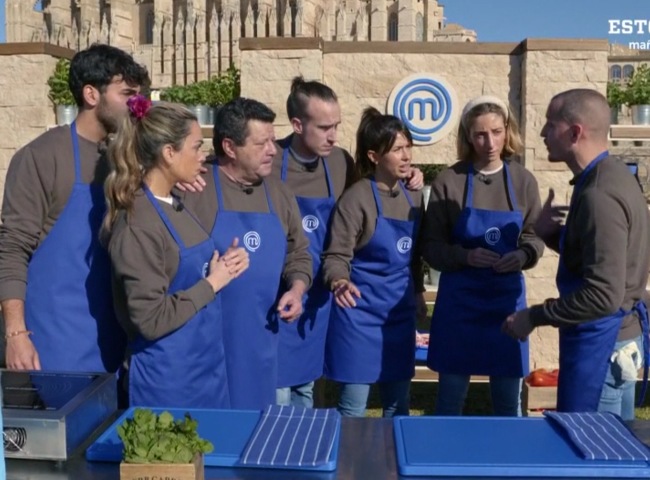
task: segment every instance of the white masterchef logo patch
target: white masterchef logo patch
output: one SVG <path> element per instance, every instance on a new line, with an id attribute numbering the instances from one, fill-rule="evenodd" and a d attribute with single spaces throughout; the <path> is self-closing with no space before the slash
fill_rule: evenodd
<path id="1" fill-rule="evenodd" d="M 313 215 L 306 215 L 302 220 L 302 225 L 303 229 L 307 232 L 310 233 L 318 229 L 319 225 L 319 221 L 318 218 Z"/>
<path id="2" fill-rule="evenodd" d="M 245 234 L 243 239 L 245 248 L 251 252 L 255 252 L 259 248 L 261 244 L 261 240 L 260 235 L 254 231 L 250 231 Z"/>
<path id="3" fill-rule="evenodd" d="M 495 245 L 499 242 L 501 235 L 499 228 L 495 227 L 491 227 L 486 231 L 485 236 L 485 241 L 490 245 Z"/>
<path id="4" fill-rule="evenodd" d="M 403 254 L 408 252 L 411 250 L 412 244 L 412 239 L 409 237 L 403 237 L 398 240 L 396 245 L 398 252 Z"/>

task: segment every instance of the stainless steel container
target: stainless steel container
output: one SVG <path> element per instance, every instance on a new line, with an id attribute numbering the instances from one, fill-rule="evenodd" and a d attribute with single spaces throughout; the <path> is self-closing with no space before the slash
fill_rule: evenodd
<path id="1" fill-rule="evenodd" d="M 2 377 L 4 453 L 6 458 L 57 460 L 66 460 L 117 408 L 117 389 L 115 374 L 93 373 L 82 373 L 34 372 L 2 370 Z"/>
<path id="2" fill-rule="evenodd" d="M 650 125 L 650 105 L 632 105 L 631 108 L 632 124 L 637 125 Z"/>
<path id="3" fill-rule="evenodd" d="M 195 114 L 198 120 L 200 125 L 208 125 L 209 117 L 208 109 L 211 108 L 206 105 L 191 105 L 186 107 Z"/>
<path id="4" fill-rule="evenodd" d="M 65 105 L 57 105 L 56 110 L 56 115 L 57 125 L 64 125 L 71 124 L 75 119 L 77 115 L 78 111 L 77 106 Z"/>

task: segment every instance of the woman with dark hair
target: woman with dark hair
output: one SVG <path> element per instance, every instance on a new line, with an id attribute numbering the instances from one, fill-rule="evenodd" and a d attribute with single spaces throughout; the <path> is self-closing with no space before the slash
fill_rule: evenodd
<path id="1" fill-rule="evenodd" d="M 335 298 L 326 344 L 325 371 L 327 377 L 340 383 L 341 388 L 338 409 L 343 416 L 364 416 L 371 383 L 379 382 L 384 416 L 409 415 L 409 385 L 414 372 L 415 327 L 416 312 L 426 314 L 419 256 L 415 245 L 423 210 L 421 192 L 408 192 L 403 183 L 411 172 L 412 135 L 397 117 L 382 114 L 372 107 L 364 111 L 357 133 L 356 167 L 359 180 L 342 195 L 333 214 L 329 243 L 323 255 L 323 272 L 326 284 L 330 286 Z"/>
<path id="2" fill-rule="evenodd" d="M 510 161 L 509 157 L 520 152 L 522 145 L 516 121 L 506 104 L 497 97 L 483 96 L 470 101 L 464 108 L 458 130 L 457 149 L 459 161 L 437 176 L 433 184 L 423 229 L 422 256 L 430 266 L 441 272 L 429 340 L 428 367 L 440 373 L 436 415 L 461 415 L 471 375 L 486 375 L 490 377 L 493 408 L 497 416 L 520 416 L 521 379 L 528 373 L 528 343 L 515 340 L 500 332 L 501 323 L 512 312 L 525 308 L 525 286 L 522 270 L 534 267 L 543 252 L 544 244 L 535 234 L 533 227 L 541 209 L 537 183 L 533 175 L 517 162 Z"/>
<path id="3" fill-rule="evenodd" d="M 248 255 L 244 249 L 236 248 L 236 242 L 220 256 L 209 234 L 171 192 L 176 182 L 191 182 L 199 173 L 205 157 L 201 150 L 203 136 L 196 117 L 181 105 L 162 103 L 152 107 L 144 97 L 138 96 L 129 101 L 131 115 L 124 120 L 109 148 L 109 157 L 113 170 L 107 178 L 105 187 L 108 209 L 102 232 L 112 261 L 114 302 L 117 317 L 129 337 L 128 385 L 130 405 L 193 408 L 230 408 L 222 331 L 221 299 L 216 294 L 248 268 Z"/>

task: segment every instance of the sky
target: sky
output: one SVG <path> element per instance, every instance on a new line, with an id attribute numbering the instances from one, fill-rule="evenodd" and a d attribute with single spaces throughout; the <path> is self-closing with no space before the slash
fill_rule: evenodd
<path id="1" fill-rule="evenodd" d="M 650 45 L 650 0 L 439 0 L 445 7 L 446 23 L 458 23 L 477 32 L 479 42 L 519 42 L 526 38 L 606 38 L 612 43 L 619 43 L 630 46 L 630 42 L 642 42 Z M 639 25 L 631 25 L 635 33 L 610 34 L 610 25 L 608 20 L 626 20 L 624 19 L 646 22 Z M 0 0 L 0 42 L 6 42 L 5 27 L 5 0 Z M 622 25 L 614 24 L 613 31 L 617 28 L 622 29 Z M 23 0 L 27 2 L 37 3 L 33 0 Z M 637 33 L 640 28 L 643 33 Z"/>
<path id="2" fill-rule="evenodd" d="M 620 43 L 628 46 L 630 42 L 639 42 L 650 43 L 650 0 L 440 0 L 444 7 L 445 23 L 458 23 L 465 27 L 476 31 L 479 42 L 519 42 L 526 38 L 594 38 L 607 39 L 612 43 Z M 610 34 L 609 20 L 625 20 L 640 20 L 644 22 L 641 26 L 643 34 L 637 34 L 638 26 L 633 26 L 634 34 L 624 33 Z"/>

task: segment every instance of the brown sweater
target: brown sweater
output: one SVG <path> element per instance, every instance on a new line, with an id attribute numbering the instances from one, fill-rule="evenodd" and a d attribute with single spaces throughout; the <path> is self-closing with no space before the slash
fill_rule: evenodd
<path id="1" fill-rule="evenodd" d="M 122 210 L 114 225 L 108 248 L 112 264 L 112 276 L 114 303 L 117 319 L 132 340 L 137 332 L 149 340 L 155 340 L 173 331 L 183 325 L 214 298 L 214 293 L 209 283 L 204 278 L 188 289 L 169 294 L 169 287 L 177 272 L 179 265 L 179 247 L 148 198 L 140 191 L 137 195 L 132 213 L 128 215 Z M 178 209 L 163 201 L 158 201 L 186 246 L 191 247 L 209 238 L 208 234 L 192 217 L 187 209 Z M 210 256 L 204 261 L 209 262 Z"/>
<path id="2" fill-rule="evenodd" d="M 333 215 L 328 242 L 323 257 L 323 272 L 325 284 L 329 286 L 333 281 L 350 278 L 350 265 L 355 253 L 369 242 L 374 234 L 378 216 L 376 204 L 372 193 L 371 184 L 368 179 L 362 179 L 346 190 L 338 202 Z M 401 188 L 395 189 L 396 196 L 392 196 L 389 192 L 378 189 L 382 204 L 384 217 L 400 220 L 418 220 L 422 226 L 423 200 L 421 191 L 406 193 L 412 197 L 413 209 L 409 204 Z M 424 291 L 423 280 L 418 239 L 415 239 L 415 246 L 413 250 L 412 270 L 416 292 Z"/>
<path id="3" fill-rule="evenodd" d="M 459 270 L 468 266 L 467 257 L 470 251 L 453 242 L 452 237 L 453 230 L 465 205 L 466 185 L 469 164 L 465 161 L 460 161 L 440 173 L 433 182 L 422 235 L 423 239 L 422 254 L 426 262 L 433 268 L 441 272 Z M 523 226 L 518 245 L 529 257 L 523 269 L 532 268 L 543 254 L 544 242 L 534 234 L 534 224 L 541 210 L 541 205 L 537 183 L 533 175 L 522 166 L 515 162 L 508 162 L 511 180 L 518 209 L 523 213 Z M 486 177 L 490 180 L 481 180 L 482 174 L 475 174 L 473 184 L 473 208 L 503 211 L 512 210 L 507 194 L 504 169 L 497 172 Z"/>
<path id="4" fill-rule="evenodd" d="M 10 163 L 7 173 L 2 210 L 2 225 L 0 225 L 0 301 L 11 299 L 24 300 L 27 280 L 27 269 L 33 253 L 51 230 L 67 203 L 75 180 L 74 159 L 69 125 L 50 129 L 16 152 Z M 108 171 L 107 163 L 102 152 L 104 146 L 79 137 L 81 172 L 84 183 L 103 183 Z"/>
<path id="5" fill-rule="evenodd" d="M 305 165 L 297 161 L 289 150 L 288 158 L 287 179 L 286 184 L 296 197 L 328 197 L 328 191 L 323 162 L 317 161 L 310 165 Z M 335 146 L 333 150 L 326 160 L 334 192 L 334 200 L 338 199 L 346 188 L 352 183 L 354 163 L 348 152 Z M 277 142 L 278 152 L 274 158 L 272 176 L 279 180 L 281 175 L 283 148 L 290 145 L 292 136 L 290 136 Z"/>
<path id="6" fill-rule="evenodd" d="M 547 300 L 543 305 L 538 305 L 528 309 L 534 325 L 569 326 L 607 316 L 621 308 L 629 310 L 636 301 L 645 297 L 650 259 L 650 222 L 647 204 L 637 182 L 622 161 L 609 157 L 599 163 L 587 176 L 566 223 L 566 234 L 563 259 L 568 270 L 583 279 L 583 286 L 569 295 Z M 619 334 L 619 340 L 627 340 L 640 335 L 638 318 L 632 314 L 625 318 Z"/>
<path id="7" fill-rule="evenodd" d="M 269 212 L 264 182 L 267 186 L 274 211 L 279 218 L 287 239 L 287 250 L 283 273 L 283 279 L 290 287 L 295 280 L 302 280 L 308 288 L 311 284 L 312 276 L 312 264 L 311 257 L 308 251 L 308 241 L 302 229 L 302 221 L 299 209 L 294 196 L 283 183 L 272 177 L 265 178 L 263 183 L 252 186 L 250 194 L 245 191 L 221 172 L 219 174 L 225 209 L 243 212 Z M 192 212 L 196 213 L 198 220 L 209 233 L 212 229 L 219 209 L 214 182 L 212 168 L 219 168 L 214 164 L 205 164 L 209 171 L 203 175 L 206 185 L 205 189 L 201 194 L 191 193 L 183 194 L 183 202 Z"/>

